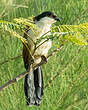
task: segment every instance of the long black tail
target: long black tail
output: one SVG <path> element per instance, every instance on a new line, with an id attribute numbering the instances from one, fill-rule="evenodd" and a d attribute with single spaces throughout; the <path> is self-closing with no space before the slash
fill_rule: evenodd
<path id="1" fill-rule="evenodd" d="M 35 105 L 39 106 L 41 102 L 43 94 L 43 76 L 41 67 L 38 67 L 37 69 L 25 76 L 24 87 L 25 96 L 26 96 L 27 105 L 32 106 L 30 105 Z"/>

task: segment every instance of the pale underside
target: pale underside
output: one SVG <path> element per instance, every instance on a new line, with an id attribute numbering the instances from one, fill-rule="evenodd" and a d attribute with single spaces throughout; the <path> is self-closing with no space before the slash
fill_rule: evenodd
<path id="1" fill-rule="evenodd" d="M 37 38 L 38 40 L 41 36 L 42 38 L 42 34 L 43 35 L 48 32 L 49 32 L 48 34 L 50 34 L 50 32 L 49 33 L 50 29 L 51 25 L 56 21 L 50 18 L 46 17 L 45 18 L 37 22 L 35 20 L 35 24 L 38 26 L 39 30 L 38 28 L 34 33 L 32 30 L 29 30 L 28 33 L 29 37 L 27 39 L 31 48 L 30 49 L 32 54 L 34 52 L 34 57 L 37 56 L 45 56 L 46 57 L 48 53 L 48 52 L 52 45 L 52 41 L 50 40 L 49 40 L 41 45 L 41 46 L 36 49 L 35 52 L 34 51 L 34 47 L 35 47 L 34 43 L 29 39 L 31 38 L 36 44 Z M 45 39 L 41 41 L 40 44 L 45 40 Z"/>

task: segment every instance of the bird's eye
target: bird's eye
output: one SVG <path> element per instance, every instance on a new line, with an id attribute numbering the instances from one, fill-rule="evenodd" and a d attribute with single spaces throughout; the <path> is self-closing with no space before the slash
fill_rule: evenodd
<path id="1" fill-rule="evenodd" d="M 57 16 L 53 15 L 53 19 L 54 18 Z"/>
<path id="2" fill-rule="evenodd" d="M 52 18 L 53 18 L 57 17 L 54 15 L 49 16 Z"/>

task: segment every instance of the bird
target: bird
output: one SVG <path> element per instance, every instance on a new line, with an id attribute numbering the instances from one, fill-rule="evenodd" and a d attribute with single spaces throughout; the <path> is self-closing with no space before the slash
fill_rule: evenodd
<path id="1" fill-rule="evenodd" d="M 52 41 L 50 40 L 49 40 L 41 45 L 41 46 L 35 50 L 35 43 L 36 43 L 37 39 L 39 39 L 43 34 L 44 36 L 44 34 L 49 32 L 52 25 L 54 23 L 57 21 L 60 21 L 60 18 L 54 13 L 50 11 L 46 11 L 44 12 L 43 12 L 33 18 L 33 20 L 34 24 L 41 30 L 37 30 L 37 33 L 34 33 L 33 30 L 28 27 L 27 28 L 25 31 L 27 33 L 24 33 L 24 37 L 27 41 L 28 43 L 27 45 L 35 59 L 38 58 L 38 61 L 36 60 L 37 63 L 41 61 L 39 59 L 42 55 L 45 59 L 47 57 L 49 49 L 50 49 L 52 45 Z M 44 89 L 43 74 L 41 66 L 40 66 L 34 70 L 26 75 L 24 81 L 24 91 L 26 99 L 26 102 L 28 106 L 33 106 L 31 105 L 39 106 L 41 104 L 42 98 L 44 94 Z M 33 60 L 26 46 L 24 44 L 23 46 L 23 56 L 24 66 L 26 69 L 27 71 L 30 67 L 30 62 Z M 43 41 L 44 40 L 40 41 L 43 42 Z M 30 39 L 29 37 L 30 35 Z M 35 51 L 34 53 L 34 49 Z"/>

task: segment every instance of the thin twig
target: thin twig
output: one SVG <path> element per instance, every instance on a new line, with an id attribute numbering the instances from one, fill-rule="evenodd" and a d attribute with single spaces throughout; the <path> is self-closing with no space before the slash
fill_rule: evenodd
<path id="1" fill-rule="evenodd" d="M 36 63 L 32 64 L 32 68 L 31 66 L 29 71 L 26 71 L 22 73 L 15 78 L 11 80 L 10 80 L 4 84 L 4 85 L 0 87 L 0 91 L 5 90 L 3 89 L 9 88 L 7 87 L 17 82 L 21 79 L 25 77 L 25 75 L 26 75 L 32 71 L 40 66 L 46 63 L 43 61 L 42 61 L 38 64 L 34 64 Z M 52 53 L 48 55 L 47 59 L 48 59 L 52 56 L 57 52 L 61 50 L 63 46 L 62 44 L 59 48 L 55 49 Z M 33 70 L 32 70 L 32 69 L 33 69 Z"/>
<path id="2" fill-rule="evenodd" d="M 48 81 L 48 85 L 47 83 L 44 88 L 46 89 L 47 88 L 51 85 L 54 80 L 55 82 L 55 79 L 59 77 L 63 72 L 67 70 L 70 65 L 70 63 L 71 65 L 73 61 L 77 61 L 76 60 L 75 58 L 80 54 L 80 50 L 84 48 L 81 48 L 83 47 L 79 48 L 77 52 L 76 53 L 76 54 L 73 58 L 69 64 L 68 62 L 64 69 L 60 72 L 58 73 L 54 76 Z M 55 50 L 54 49 L 53 53 L 50 54 L 49 56 L 49 58 L 51 54 L 52 57 L 54 55 L 52 55 L 54 52 L 58 50 L 59 49 Z"/>
<path id="3" fill-rule="evenodd" d="M 17 55 L 19 56 L 13 57 L 2 62 L 0 62 L 0 65 L 4 65 L 2 64 L 9 62 L 10 60 L 14 60 L 20 57 L 22 57 L 22 55 Z"/>
<path id="4" fill-rule="evenodd" d="M 72 24 L 78 21 L 78 19 L 80 19 L 84 14 L 88 12 L 88 8 L 82 12 L 77 18 L 73 20 L 71 24 Z"/>
<path id="5" fill-rule="evenodd" d="M 81 104 L 79 103 L 86 102 L 87 103 L 88 102 L 87 99 L 83 98 L 79 99 L 75 101 L 66 107 L 65 110 L 71 110 L 73 106 L 75 106 L 77 104 Z M 86 108 L 86 110 L 87 110 L 87 109 Z"/>
<path id="6" fill-rule="evenodd" d="M 77 80 L 76 80 L 69 84 L 71 85 L 67 88 L 69 88 L 68 91 L 65 92 L 59 100 L 56 105 L 56 109 L 54 110 L 58 110 L 57 109 L 61 104 L 62 102 L 68 94 L 70 94 L 71 91 L 73 86 L 75 86 L 79 80 L 85 76 L 88 72 L 88 71 L 87 67 L 85 71 L 84 70 L 84 75 L 82 71 L 80 74 L 81 75 L 79 75 Z M 79 89 L 78 87 L 77 89 Z"/>

